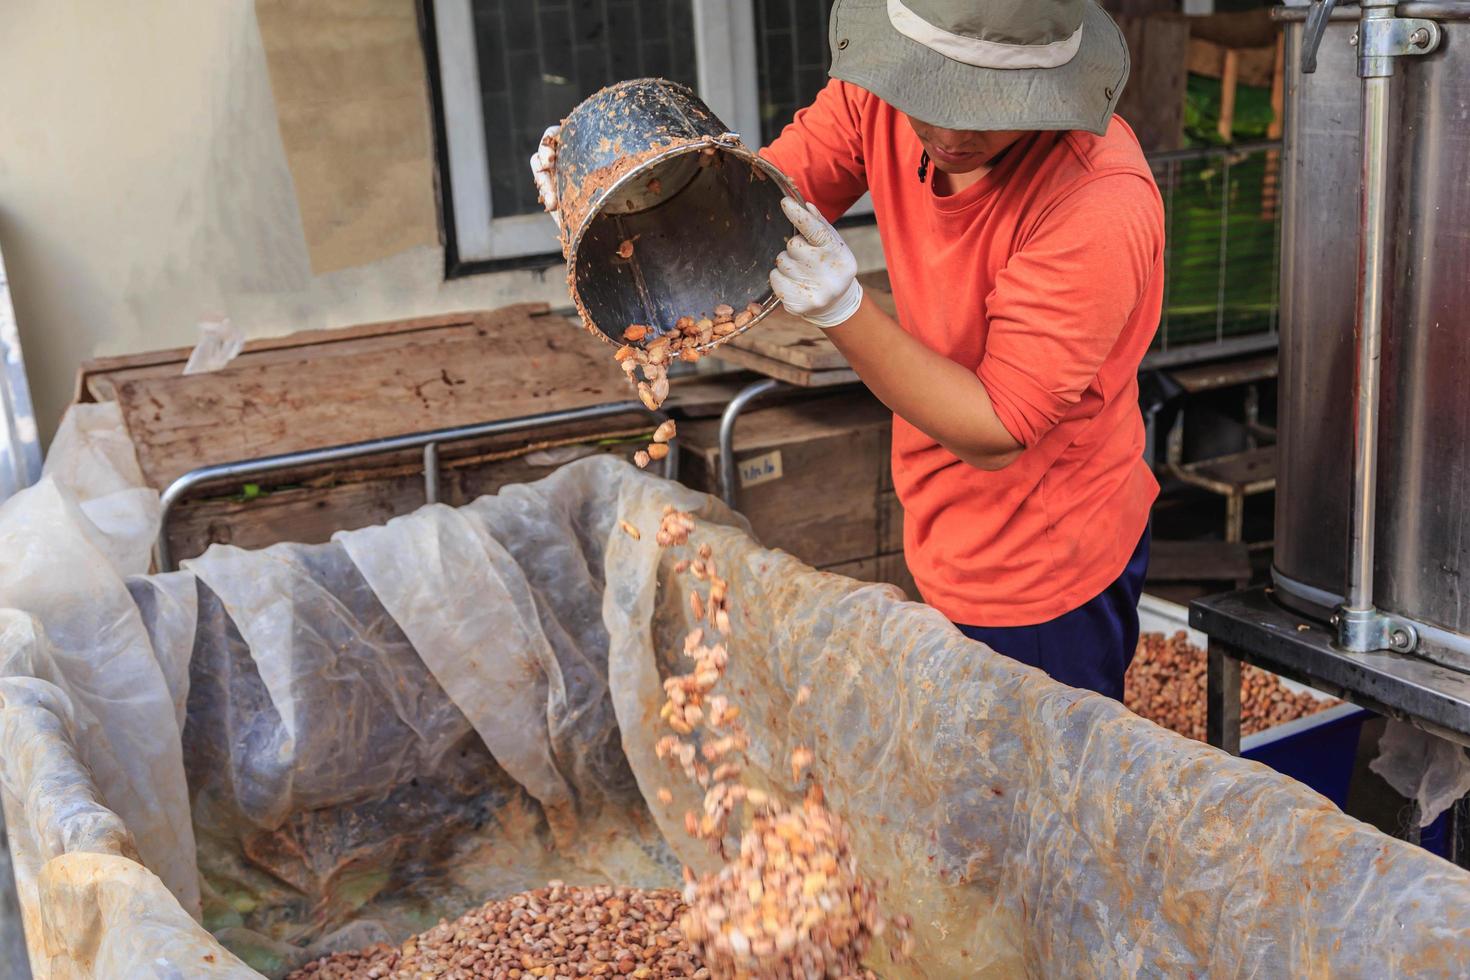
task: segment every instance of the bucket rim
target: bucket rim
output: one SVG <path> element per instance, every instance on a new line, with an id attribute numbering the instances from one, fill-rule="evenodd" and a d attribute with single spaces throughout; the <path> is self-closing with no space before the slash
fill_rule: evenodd
<path id="1" fill-rule="evenodd" d="M 776 183 L 783 193 L 804 205 L 805 198 L 785 174 L 746 145 L 737 133 L 728 132 L 719 136 L 707 135 L 692 138 L 675 143 L 650 156 L 621 176 L 603 192 L 598 202 L 607 200 L 648 170 L 675 157 L 712 148 L 736 157 L 764 174 Z M 626 346 L 645 347 L 648 341 L 664 335 L 670 331 L 661 329 L 646 340 L 635 342 L 616 339 L 592 319 L 585 308 L 576 281 L 575 270 L 580 247 L 597 211 L 593 209 L 582 221 L 567 245 L 566 258 L 568 285 L 575 308 L 588 332 L 614 348 Z M 707 354 L 748 330 L 763 319 L 779 305 L 779 300 L 772 293 L 763 300 L 760 310 L 748 323 L 729 334 L 691 348 L 702 354 Z"/>

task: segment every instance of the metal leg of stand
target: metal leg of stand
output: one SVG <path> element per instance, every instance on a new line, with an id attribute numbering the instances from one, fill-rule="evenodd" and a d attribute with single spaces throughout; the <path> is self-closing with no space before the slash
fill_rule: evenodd
<path id="1" fill-rule="evenodd" d="M 678 439 L 674 438 L 668 444 L 668 452 L 662 462 L 661 476 L 669 480 L 677 480 L 678 474 L 680 453 Z"/>
<path id="2" fill-rule="evenodd" d="M 1446 831 L 1448 843 L 1448 856 L 1451 861 L 1462 868 L 1470 868 L 1470 797 L 1462 797 L 1453 804 L 1449 810 Z"/>
<path id="3" fill-rule="evenodd" d="M 438 503 L 440 499 L 440 477 L 438 443 L 430 442 L 423 447 L 425 500 L 426 504 Z"/>
<path id="4" fill-rule="evenodd" d="M 783 382 L 767 378 L 752 383 L 740 391 L 731 400 L 722 414 L 719 436 L 719 477 L 721 498 L 730 507 L 734 509 L 737 485 L 733 441 L 736 421 L 750 402 L 780 387 Z"/>
<path id="5" fill-rule="evenodd" d="M 1207 663 L 1207 743 L 1234 755 L 1240 755 L 1241 723 L 1241 661 L 1233 655 L 1233 649 L 1211 637 L 1208 644 Z"/>

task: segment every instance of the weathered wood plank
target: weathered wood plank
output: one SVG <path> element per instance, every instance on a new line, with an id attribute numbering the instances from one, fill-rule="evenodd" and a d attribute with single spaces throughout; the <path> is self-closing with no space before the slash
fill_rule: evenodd
<path id="1" fill-rule="evenodd" d="M 819 328 L 778 308 L 762 321 L 743 333 L 730 339 L 721 349 L 730 348 L 747 351 L 809 371 L 820 371 L 847 368 L 846 360 Z"/>
<path id="2" fill-rule="evenodd" d="M 406 343 L 365 343 L 283 351 L 204 375 L 136 378 L 117 384 L 117 394 L 149 484 L 161 487 L 186 471 L 202 465 L 628 399 L 630 391 L 605 350 L 555 319 L 537 321 L 527 318 L 491 327 L 475 322 Z"/>
<path id="3" fill-rule="evenodd" d="M 783 367 L 752 368 L 785 380 L 794 377 L 808 378 L 818 372 L 848 369 L 847 362 L 821 329 L 778 308 L 761 322 L 721 346 L 717 355 L 742 366 L 775 362 L 787 368 L 785 377 L 773 372 L 782 371 Z M 897 317 L 896 308 L 885 270 L 877 274 L 867 274 L 859 277 L 868 296 L 888 315 Z M 740 355 L 754 355 L 764 360 L 756 361 Z M 793 385 L 805 383 L 792 380 Z"/>
<path id="4" fill-rule="evenodd" d="M 291 358 L 299 348 L 329 349 L 334 345 L 356 345 L 379 337 L 388 338 L 384 343 L 402 343 L 406 335 L 466 328 L 476 323 L 501 329 L 547 314 L 547 304 L 528 303 L 509 306 L 490 311 L 469 311 L 343 327 L 305 330 L 283 335 L 247 341 L 231 367 Z M 78 370 L 75 401 L 113 400 L 112 379 L 179 376 L 193 349 L 189 346 L 91 359 L 83 363 Z"/>
<path id="5" fill-rule="evenodd" d="M 1281 25 L 1273 19 L 1270 5 L 1263 5 L 1250 10 L 1229 12 L 1189 18 L 1191 36 L 1210 41 L 1223 46 L 1243 49 L 1269 47 L 1281 31 Z"/>
<path id="6" fill-rule="evenodd" d="M 897 552 L 903 550 L 904 542 L 904 512 L 895 492 L 890 489 L 882 492 L 879 499 L 878 530 L 878 545 L 880 552 Z M 889 477 L 891 482 L 891 467 Z"/>
<path id="7" fill-rule="evenodd" d="M 1176 149 L 1183 144 L 1183 117 L 1188 73 L 1186 67 L 1190 35 L 1189 20 L 1176 15 L 1154 14 L 1146 16 L 1119 16 L 1117 21 L 1130 51 L 1131 75 L 1118 104 L 1117 113 L 1133 128 L 1145 152 Z"/>
<path id="8" fill-rule="evenodd" d="M 822 371 L 816 371 L 794 366 L 786 362 L 727 344 L 719 348 L 714 356 L 728 363 L 799 387 L 816 388 L 853 383 L 859 381 L 857 373 L 847 368 Z"/>
<path id="9" fill-rule="evenodd" d="M 1228 60 L 1233 52 L 1236 59 L 1236 79 L 1238 84 L 1264 88 L 1271 86 L 1276 57 L 1274 43 L 1265 47 L 1235 48 L 1197 37 L 1192 37 L 1189 42 L 1187 65 L 1188 72 L 1211 78 L 1224 79 L 1228 71 Z"/>

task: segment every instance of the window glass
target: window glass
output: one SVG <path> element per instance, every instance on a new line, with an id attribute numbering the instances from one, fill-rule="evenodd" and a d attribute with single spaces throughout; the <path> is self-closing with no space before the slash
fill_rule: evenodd
<path id="1" fill-rule="evenodd" d="M 696 81 L 692 0 L 473 0 L 473 15 L 491 196 L 495 218 L 540 212 L 541 208 L 525 167 L 545 128 L 567 115 L 583 98 L 609 83 L 631 78 L 659 76 L 694 86 Z"/>

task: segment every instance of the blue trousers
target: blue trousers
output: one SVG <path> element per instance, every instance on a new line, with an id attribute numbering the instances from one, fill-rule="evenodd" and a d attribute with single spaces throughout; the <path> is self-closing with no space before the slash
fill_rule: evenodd
<path id="1" fill-rule="evenodd" d="M 1135 653 L 1139 634 L 1138 605 L 1148 564 L 1150 531 L 1146 528 L 1121 575 L 1102 593 L 1080 607 L 1042 624 L 1014 627 L 991 627 L 956 624 L 962 633 L 1011 658 L 1039 668 L 1061 683 L 1093 691 L 1122 700 L 1124 675 Z"/>

